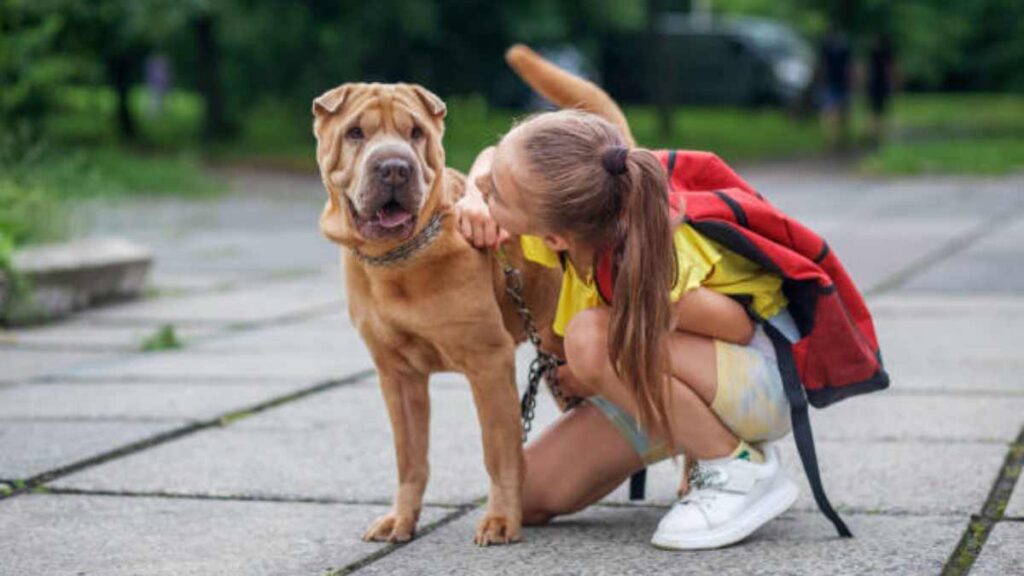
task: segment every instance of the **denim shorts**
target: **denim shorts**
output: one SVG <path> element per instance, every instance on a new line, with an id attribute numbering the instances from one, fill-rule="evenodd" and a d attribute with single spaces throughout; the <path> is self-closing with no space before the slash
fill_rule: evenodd
<path id="1" fill-rule="evenodd" d="M 791 432 L 790 409 L 786 398 L 773 344 L 765 331 L 762 323 L 757 323 L 754 336 L 749 344 L 741 345 L 715 340 L 718 388 L 710 408 L 737 437 L 749 442 L 775 441 Z M 648 465 L 668 457 L 672 454 L 666 443 L 652 440 L 641 428 L 632 415 L 601 396 L 593 396 L 586 399 L 602 412 L 630 444 L 644 463 Z M 788 310 L 784 310 L 767 320 L 793 343 L 799 338 L 799 332 Z"/>

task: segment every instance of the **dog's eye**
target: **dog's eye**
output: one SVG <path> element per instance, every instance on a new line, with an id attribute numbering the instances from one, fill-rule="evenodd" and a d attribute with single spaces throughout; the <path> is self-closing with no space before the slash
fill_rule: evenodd
<path id="1" fill-rule="evenodd" d="M 424 135 L 424 131 L 418 126 L 414 126 L 411 131 L 410 137 L 414 140 L 420 140 Z"/>
<path id="2" fill-rule="evenodd" d="M 364 132 L 359 126 L 355 126 L 348 129 L 346 133 L 346 138 L 353 140 L 360 140 L 364 138 Z"/>

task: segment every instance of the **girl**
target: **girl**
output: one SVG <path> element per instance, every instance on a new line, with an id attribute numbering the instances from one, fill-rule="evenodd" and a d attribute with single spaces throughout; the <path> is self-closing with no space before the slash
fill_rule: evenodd
<path id="1" fill-rule="evenodd" d="M 478 247 L 494 246 L 512 235 L 520 235 L 525 258 L 565 271 L 553 330 L 564 338 L 566 365 L 559 377 L 565 391 L 589 400 L 565 415 L 526 448 L 527 474 L 524 491 L 524 523 L 535 524 L 582 509 L 603 497 L 639 469 L 681 451 L 699 463 L 688 491 L 661 520 L 651 542 L 658 547 L 677 549 L 715 548 L 737 542 L 793 505 L 798 491 L 780 467 L 776 448 L 765 444 L 789 433 L 789 412 L 773 348 L 760 323 L 768 320 L 795 340 L 796 328 L 787 312 L 780 278 L 695 232 L 688 224 L 670 221 L 666 174 L 651 151 L 628 147 L 622 133 L 608 121 L 584 112 L 562 111 L 537 115 L 519 125 L 477 159 L 468 178 L 467 193 L 455 208 L 462 232 Z M 594 274 L 602 262 L 613 267 L 614 298 L 600 292 Z M 737 299 L 749 302 L 749 312 Z"/>

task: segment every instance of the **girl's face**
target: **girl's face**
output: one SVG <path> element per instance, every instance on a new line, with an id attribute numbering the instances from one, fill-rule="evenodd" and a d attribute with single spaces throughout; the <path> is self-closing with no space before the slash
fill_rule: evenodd
<path id="1" fill-rule="evenodd" d="M 542 237 L 551 248 L 557 251 L 569 249 L 568 243 L 562 235 L 543 229 L 527 211 L 529 200 L 527 196 L 530 192 L 523 186 L 522 181 L 531 181 L 525 167 L 527 164 L 519 151 L 513 131 L 496 147 L 490 173 L 482 175 L 476 183 L 483 194 L 492 217 L 498 225 L 513 235 L 529 234 Z"/>
<path id="2" fill-rule="evenodd" d="M 499 144 L 495 150 L 490 173 L 483 175 L 477 183 L 484 196 L 492 216 L 498 225 L 514 235 L 533 234 L 537 232 L 531 225 L 531 219 L 525 208 L 523 190 L 516 176 L 517 166 L 521 174 L 523 164 L 518 157 L 515 146 Z"/>

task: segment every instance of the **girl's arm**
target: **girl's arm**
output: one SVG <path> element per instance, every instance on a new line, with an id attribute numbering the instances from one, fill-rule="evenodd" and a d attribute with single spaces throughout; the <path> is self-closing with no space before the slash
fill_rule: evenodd
<path id="1" fill-rule="evenodd" d="M 477 157 L 467 176 L 464 196 L 454 205 L 454 212 L 458 226 L 463 235 L 475 246 L 479 248 L 495 247 L 508 238 L 508 233 L 499 227 L 492 218 L 485 199 L 477 183 L 478 178 L 489 174 L 495 148 L 491 146 L 482 151 Z"/>
<path id="2" fill-rule="evenodd" d="M 676 319 L 675 328 L 684 331 L 738 344 L 748 344 L 754 335 L 754 324 L 741 304 L 725 295 L 703 287 L 698 287 L 682 295 L 673 305 L 674 314 Z"/>

